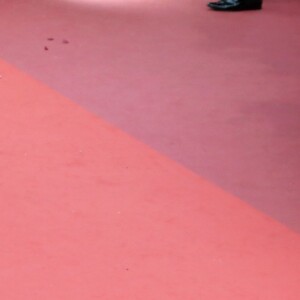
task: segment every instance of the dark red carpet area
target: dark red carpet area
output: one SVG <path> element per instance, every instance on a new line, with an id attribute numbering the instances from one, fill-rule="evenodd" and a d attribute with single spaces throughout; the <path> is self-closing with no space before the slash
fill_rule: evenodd
<path id="1" fill-rule="evenodd" d="M 0 2 L 0 169 L 0 297 L 6 300 L 49 299 L 158 300 L 241 300 L 300 300 L 300 134 L 300 67 L 299 54 L 300 2 L 294 1 L 265 0 L 263 11 L 224 13 L 209 11 L 204 0 L 16 0 Z"/>
<path id="2" fill-rule="evenodd" d="M 96 114 L 126 131 L 140 140 L 210 180 L 294 229 L 300 230 L 299 205 L 300 186 L 299 181 L 299 112 L 299 50 L 300 6 L 298 0 L 281 1 L 275 0 L 266 0 L 262 11 L 223 14 L 207 10 L 205 1 L 187 0 L 110 0 L 94 1 L 66 0 L 18 1 L 3 1 L 0 13 L 1 39 L 0 56 Z"/>

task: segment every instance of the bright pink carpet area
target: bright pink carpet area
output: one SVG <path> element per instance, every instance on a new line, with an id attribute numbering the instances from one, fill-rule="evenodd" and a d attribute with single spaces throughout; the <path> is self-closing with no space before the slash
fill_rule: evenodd
<path id="1" fill-rule="evenodd" d="M 213 13 L 205 7 L 205 1 L 158 1 L 124 1 L 120 4 L 115 0 L 113 5 L 107 0 L 94 7 L 69 1 L 15 1 L 2 2 L 0 13 L 1 38 L 0 56 L 41 80 L 53 88 L 153 147 L 209 179 L 267 213 L 295 229 L 300 229 L 299 206 L 300 191 L 299 178 L 299 112 L 299 50 L 300 6 L 299 1 L 265 1 L 264 11 L 232 14 Z M 64 44 L 62 39 L 67 39 L 70 44 Z M 47 38 L 55 38 L 52 42 Z"/>
<path id="2" fill-rule="evenodd" d="M 97 299 L 116 300 L 120 299 L 209 300 L 221 299 L 244 300 L 297 300 L 300 296 L 299 278 L 300 270 L 300 240 L 298 235 L 249 207 L 237 198 L 229 195 L 175 163 L 153 151 L 75 105 L 63 97 L 0 61 L 0 68 L 3 76 L 0 82 L 0 165 L 1 169 L 0 206 L 0 293 L 2 298 L 9 300 L 46 299 L 68 300 Z"/>

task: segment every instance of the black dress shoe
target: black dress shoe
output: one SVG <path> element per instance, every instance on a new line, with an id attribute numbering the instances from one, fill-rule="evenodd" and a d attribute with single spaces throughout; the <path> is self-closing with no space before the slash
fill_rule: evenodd
<path id="1" fill-rule="evenodd" d="M 217 2 L 212 2 L 208 3 L 209 7 L 215 10 L 224 11 L 232 11 L 251 10 L 257 10 L 262 8 L 262 0 L 221 0 Z"/>

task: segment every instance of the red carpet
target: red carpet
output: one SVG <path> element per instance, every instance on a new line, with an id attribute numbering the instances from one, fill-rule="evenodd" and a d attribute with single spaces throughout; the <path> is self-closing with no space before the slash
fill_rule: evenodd
<path id="1" fill-rule="evenodd" d="M 300 300 L 300 201 L 300 159 L 299 51 L 300 5 L 298 0 L 266 0 L 263 11 L 223 14 L 208 11 L 203 0 L 93 0 L 94 4 L 78 0 L 15 0 L 1 3 L 0 16 L 0 141 L 0 206 L 0 298 L 7 300 L 81 300 L 90 299 L 113 300 Z"/>
<path id="2" fill-rule="evenodd" d="M 223 14 L 209 11 L 206 7 L 206 0 L 94 0 L 97 5 L 87 5 L 87 1 L 71 0 L 15 0 L 2 3 L 0 13 L 1 41 L 0 56 L 69 98 L 152 147 L 196 172 L 293 229 L 300 231 L 300 171 L 299 72 L 300 68 L 299 51 L 300 5 L 298 0 L 266 0 L 262 11 Z M 68 40 L 68 44 L 63 43 L 64 38 Z"/>
<path id="3" fill-rule="evenodd" d="M 299 258 L 300 244 L 299 236 L 261 214 L 170 160 L 158 154 L 92 115 L 53 91 L 38 83 L 1 61 L 0 66 L 3 77 L 0 82 L 1 143 L 1 208 L 0 212 L 1 248 L 0 262 L 1 266 L 0 292 L 3 299 L 11 300 L 38 299 L 81 299 L 190 299 L 232 299 L 297 300 L 300 296 L 299 278 L 300 262 Z"/>

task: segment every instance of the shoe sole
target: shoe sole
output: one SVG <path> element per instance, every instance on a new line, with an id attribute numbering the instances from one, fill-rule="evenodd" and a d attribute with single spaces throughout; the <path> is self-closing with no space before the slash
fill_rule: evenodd
<path id="1" fill-rule="evenodd" d="M 218 11 L 236 11 L 253 10 L 260 10 L 262 9 L 262 5 L 260 4 L 258 5 L 253 5 L 249 6 L 245 5 L 245 6 L 234 7 L 224 8 L 226 9 L 216 6 L 218 5 L 214 6 L 208 5 L 211 9 Z"/>

